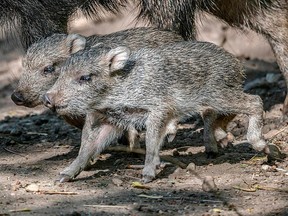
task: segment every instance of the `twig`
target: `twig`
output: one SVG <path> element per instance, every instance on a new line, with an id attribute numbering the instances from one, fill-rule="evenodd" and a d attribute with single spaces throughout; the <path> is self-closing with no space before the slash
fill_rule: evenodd
<path id="1" fill-rule="evenodd" d="M 25 157 L 25 156 L 19 153 L 9 149 L 5 147 L 3 147 L 4 150 L 13 154 L 15 154 L 21 156 L 21 157 Z"/>
<path id="2" fill-rule="evenodd" d="M 138 196 L 140 197 L 152 199 L 161 199 L 164 197 L 160 195 L 156 196 L 158 195 L 153 195 L 139 194 Z"/>
<path id="3" fill-rule="evenodd" d="M 288 130 L 288 126 L 286 126 L 280 130 L 275 134 L 271 137 L 270 138 L 269 140 L 271 140 L 279 134 L 286 130 L 287 128 Z"/>
<path id="4" fill-rule="evenodd" d="M 141 154 L 145 155 L 146 153 L 144 149 L 130 149 L 129 147 L 123 146 L 114 146 L 116 147 L 111 147 L 107 148 L 107 150 L 112 151 L 118 151 L 127 152 L 131 152 L 139 154 Z M 188 166 L 186 164 L 168 155 L 160 155 L 160 159 L 161 159 L 168 162 L 172 163 L 178 166 L 183 169 L 184 169 Z"/>
<path id="5" fill-rule="evenodd" d="M 35 135 L 48 136 L 48 134 L 46 133 L 32 132 L 27 132 L 27 135 Z"/>
<path id="6" fill-rule="evenodd" d="M 128 206 L 113 205 L 83 205 L 84 207 L 88 207 L 103 208 L 119 208 L 132 209 L 132 207 Z"/>
<path id="7" fill-rule="evenodd" d="M 254 187 L 257 189 L 262 190 L 266 190 L 275 191 L 284 192 L 288 193 L 288 188 L 281 188 L 267 187 L 263 187 L 258 185 Z"/>
<path id="8" fill-rule="evenodd" d="M 236 189 L 248 192 L 255 192 L 258 190 L 255 188 L 244 188 L 237 186 L 233 186 L 234 189 Z"/>
<path id="9" fill-rule="evenodd" d="M 233 188 L 244 191 L 249 192 L 256 192 L 258 190 L 264 190 L 275 191 L 284 192 L 288 193 L 288 188 L 279 188 L 269 187 L 265 187 L 257 185 L 254 186 L 249 188 L 244 188 L 237 186 L 233 186 Z"/>
<path id="10" fill-rule="evenodd" d="M 12 213 L 21 212 L 30 212 L 31 210 L 32 209 L 25 208 L 21 209 L 10 210 L 8 211 Z"/>
<path id="11" fill-rule="evenodd" d="M 76 195 L 79 193 L 75 192 L 65 192 L 51 191 L 38 191 L 42 194 L 55 195 L 55 194 L 62 195 Z"/>

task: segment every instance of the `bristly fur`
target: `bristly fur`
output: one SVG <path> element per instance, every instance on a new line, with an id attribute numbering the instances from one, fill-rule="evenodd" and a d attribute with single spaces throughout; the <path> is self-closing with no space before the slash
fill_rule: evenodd
<path id="1" fill-rule="evenodd" d="M 243 79 L 243 68 L 239 61 L 230 54 L 214 44 L 202 42 L 183 41 L 170 44 L 166 44 L 157 48 L 143 48 L 131 53 L 127 47 L 110 48 L 100 51 L 92 48 L 76 54 L 66 61 L 57 80 L 52 88 L 47 93 L 55 105 L 57 112 L 63 115 L 70 113 L 89 113 L 94 115 L 94 121 L 101 125 L 109 125 L 120 130 L 132 128 L 146 128 L 146 153 L 145 166 L 143 172 L 144 180 L 148 181 L 155 176 L 155 170 L 159 160 L 159 150 L 165 136 L 169 122 L 181 120 L 196 113 L 202 116 L 204 123 L 204 144 L 206 153 L 218 153 L 216 140 L 214 136 L 214 130 L 218 127 L 216 123 L 218 116 L 228 116 L 240 113 L 249 115 L 249 124 L 247 136 L 248 140 L 256 150 L 262 150 L 267 146 L 261 135 L 263 109 L 261 97 L 244 93 L 242 85 Z M 74 163 L 63 172 L 68 176 L 74 177 L 82 168 Z M 87 144 L 86 138 L 81 140 L 89 146 L 95 146 L 93 140 L 98 140 L 104 138 L 103 133 L 95 137 L 93 133 L 89 133 L 93 138 L 91 143 Z M 87 161 L 87 153 L 90 149 L 85 146 L 77 158 Z M 78 78 L 90 76 L 90 79 L 83 82 Z M 95 147 L 98 155 L 101 151 Z"/>
<path id="2" fill-rule="evenodd" d="M 128 46 L 132 50 L 136 50 L 145 47 L 156 47 L 167 43 L 171 43 L 184 40 L 181 36 L 170 31 L 164 31 L 153 28 L 140 27 L 142 28 L 137 28 L 125 30 L 106 35 L 100 36 L 96 35 L 88 37 L 84 37 L 76 34 L 69 35 L 65 34 L 52 34 L 54 35 L 42 39 L 33 44 L 29 47 L 23 60 L 23 72 L 20 78 L 19 83 L 13 94 L 21 98 L 23 106 L 34 107 L 43 103 L 43 96 L 53 85 L 58 78 L 61 66 L 69 57 L 75 53 L 74 50 L 78 52 L 82 49 L 88 49 L 92 46 L 97 46 L 97 50 L 103 51 L 106 46 L 114 48 L 120 45 Z M 69 122 L 79 127 L 76 120 L 81 118 L 82 115 L 78 116 L 77 114 L 72 112 L 71 114 L 66 116 L 65 119 Z M 46 74 L 42 72 L 46 66 L 51 66 L 56 70 L 52 73 Z M 83 118 L 80 122 L 81 128 L 83 125 Z M 79 45 L 79 41 L 82 41 L 82 45 Z M 78 44 L 73 42 L 78 41 Z M 17 105 L 17 100 L 14 100 Z"/>
<path id="3" fill-rule="evenodd" d="M 163 1 L 159 0 L 139 0 L 136 4 L 136 8 L 139 12 L 137 19 L 144 19 L 157 28 L 171 30 L 181 35 L 186 39 L 191 39 L 195 38 L 195 17 L 198 12 L 206 12 L 214 15 L 232 26 L 251 29 L 265 36 L 271 45 L 288 87 L 288 4 L 287 0 L 167 0 Z M 66 33 L 68 20 L 77 10 L 81 10 L 86 16 L 92 17 L 96 17 L 103 11 L 107 11 L 115 14 L 128 4 L 129 0 L 60 0 L 56 1 L 30 0 L 0 0 L 0 24 L 6 33 L 18 35 L 25 49 L 39 38 L 51 35 L 53 33 Z M 288 114 L 288 97 L 286 96 L 282 112 Z M 13 29 L 15 32 L 10 33 Z"/>
<path id="4" fill-rule="evenodd" d="M 280 1 L 276 0 L 238 0 L 234 1 L 228 0 L 170 0 L 164 1 L 146 0 L 142 0 L 137 4 L 140 11 L 138 19 L 143 18 L 151 24 L 164 29 L 172 29 L 180 34 L 187 39 L 195 38 L 195 16 L 197 12 L 204 11 L 214 15 L 226 21 L 227 23 L 238 27 L 242 25 L 248 25 L 251 17 L 256 15 L 263 10 L 272 10 L 275 8 L 280 9 Z"/>
<path id="5" fill-rule="evenodd" d="M 105 11 L 113 13 L 117 13 L 120 9 L 124 7 L 128 0 L 112 0 L 108 1 L 96 0 L 61 0 L 53 1 L 31 0 L 1 0 L 0 5 L 0 25 L 5 27 L 3 33 L 7 35 L 11 33 L 10 29 L 15 30 L 15 36 L 21 38 L 24 48 L 26 48 L 32 43 L 43 37 L 48 36 L 54 33 L 67 33 L 67 23 L 69 18 L 79 9 L 88 17 L 89 16 L 94 18 L 98 16 L 99 12 L 97 11 Z"/>
<path id="6" fill-rule="evenodd" d="M 38 39 L 44 36 L 48 36 L 54 33 L 66 33 L 68 19 L 78 10 L 82 11 L 84 15 L 88 17 L 97 18 L 100 12 L 104 11 L 112 13 L 117 13 L 128 4 L 128 0 L 112 0 L 108 1 L 104 0 L 59 0 L 55 2 L 48 1 L 34 0 L 20 1 L 22 0 L 2 0 L 0 3 L 0 22 L 1 26 L 5 26 L 4 31 L 9 35 L 10 29 L 14 29 L 21 38 L 23 44 L 26 48 Z M 244 0 L 240 1 L 222 0 L 169 0 L 165 1 L 153 0 L 140 0 L 137 5 L 139 11 L 138 19 L 143 19 L 156 26 L 162 29 L 166 29 L 173 30 L 177 32 L 187 39 L 195 37 L 195 14 L 199 11 L 205 11 L 215 15 L 223 19 L 228 23 L 235 26 L 244 25 L 249 23 L 249 19 L 263 9 L 270 10 L 280 5 L 280 0 Z"/>

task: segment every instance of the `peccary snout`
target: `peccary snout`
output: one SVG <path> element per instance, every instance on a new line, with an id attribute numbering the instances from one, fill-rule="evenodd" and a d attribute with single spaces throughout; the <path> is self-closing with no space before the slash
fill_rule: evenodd
<path id="1" fill-rule="evenodd" d="M 11 96 L 12 101 L 17 105 L 24 105 L 24 99 L 23 95 L 19 92 L 18 91 L 14 91 L 12 95 Z"/>
<path id="2" fill-rule="evenodd" d="M 49 93 L 46 93 L 43 97 L 43 102 L 45 106 L 52 110 L 55 110 L 55 103 L 53 99 L 53 95 Z"/>

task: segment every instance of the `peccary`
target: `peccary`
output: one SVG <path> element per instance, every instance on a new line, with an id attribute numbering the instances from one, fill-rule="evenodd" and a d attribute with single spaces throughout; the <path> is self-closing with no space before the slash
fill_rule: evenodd
<path id="1" fill-rule="evenodd" d="M 69 18 L 77 12 L 77 10 L 81 10 L 87 17 L 89 16 L 98 17 L 99 11 L 104 12 L 116 13 L 126 6 L 127 0 L 111 0 L 107 1 L 95 0 L 86 1 L 80 0 L 68 0 L 48 1 L 36 0 L 30 1 L 14 0 L 1 0 L 0 5 L 0 24 L 2 28 L 7 35 L 16 35 L 21 41 L 24 48 L 26 49 L 33 43 L 39 40 L 40 38 L 49 36 L 55 33 L 67 33 L 67 25 Z"/>
<path id="2" fill-rule="evenodd" d="M 155 0 L 140 0 L 135 2 L 136 5 L 135 10 L 139 11 L 138 20 L 142 19 L 146 20 L 154 26 L 159 28 L 172 30 L 179 33 L 186 39 L 190 39 L 195 37 L 195 16 L 200 12 L 206 12 L 214 15 L 233 26 L 243 28 L 248 28 L 261 34 L 267 38 L 273 49 L 278 63 L 288 86 L 288 44 L 287 40 L 288 36 L 288 5 L 287 0 L 193 0 L 169 0 L 165 1 Z M 0 3 L 0 23 L 7 34 L 18 34 L 25 48 L 40 38 L 56 33 L 66 33 L 68 19 L 78 10 L 82 11 L 87 17 L 97 17 L 100 11 L 117 13 L 127 4 L 128 0 L 113 0 L 107 1 L 93 0 L 89 1 L 77 0 L 60 0 L 56 2 L 38 0 L 32 1 L 10 0 L 2 0 Z M 288 95 L 286 98 L 283 107 L 283 114 L 288 113 Z"/>
<path id="3" fill-rule="evenodd" d="M 143 182 L 149 182 L 155 177 L 156 167 L 159 163 L 159 151 L 166 133 L 168 123 L 175 120 L 180 120 L 199 112 L 204 122 L 204 145 L 208 148 L 218 148 L 214 135 L 215 121 L 219 115 L 234 115 L 238 113 L 244 113 L 249 115 L 249 125 L 247 135 L 248 140 L 256 150 L 269 153 L 269 149 L 262 137 L 262 117 L 263 111 L 261 97 L 244 93 L 242 88 L 243 72 L 241 64 L 230 54 L 213 44 L 202 42 L 180 42 L 172 44 L 168 44 L 154 49 L 144 48 L 131 53 L 130 49 L 126 47 L 93 49 L 77 53 L 69 59 L 61 69 L 60 75 L 53 87 L 46 93 L 45 100 L 62 115 L 72 112 L 78 114 L 86 112 L 89 117 L 85 123 L 82 135 L 80 152 L 75 161 L 61 173 L 61 178 L 67 180 L 74 178 L 83 170 L 88 163 L 86 159 L 98 154 L 115 139 L 121 135 L 123 131 L 130 128 L 146 128 L 146 151 L 145 166 L 143 170 Z"/>
<path id="4" fill-rule="evenodd" d="M 61 64 L 74 53 L 78 52 L 79 50 L 88 49 L 92 46 L 98 46 L 101 48 L 102 43 L 111 47 L 115 47 L 119 45 L 123 45 L 128 46 L 132 50 L 144 47 L 155 47 L 164 44 L 183 40 L 183 38 L 179 35 L 169 31 L 160 30 L 153 28 L 143 28 L 145 27 L 126 30 L 102 36 L 98 35 L 86 37 L 76 34 L 67 35 L 65 34 L 55 34 L 39 41 L 30 46 L 25 55 L 23 61 L 23 73 L 20 78 L 19 83 L 17 87 L 11 96 L 12 100 L 18 105 L 23 105 L 29 107 L 34 107 L 42 104 L 42 96 L 50 89 L 57 79 L 60 71 Z M 63 116 L 68 122 L 82 129 L 84 123 L 83 119 L 85 115 L 84 113 L 78 116 L 73 113 L 69 115 Z"/>

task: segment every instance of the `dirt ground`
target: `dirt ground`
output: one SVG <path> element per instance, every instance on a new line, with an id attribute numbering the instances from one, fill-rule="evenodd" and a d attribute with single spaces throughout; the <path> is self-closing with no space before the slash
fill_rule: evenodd
<path id="1" fill-rule="evenodd" d="M 165 143 L 160 155 L 169 155 L 188 165 L 187 169 L 182 169 L 173 164 L 165 163 L 158 170 L 157 179 L 150 183 L 140 186 L 135 182 L 141 182 L 141 166 L 144 162 L 144 156 L 134 153 L 107 151 L 103 152 L 96 163 L 87 170 L 82 172 L 74 181 L 67 183 L 60 183 L 56 181 L 59 173 L 76 158 L 80 145 L 80 131 L 68 125 L 59 117 L 42 107 L 31 109 L 16 106 L 9 98 L 17 82 L 16 75 L 12 77 L 11 72 L 21 64 L 21 59 L 16 51 L 2 49 L 0 56 L 0 205 L 0 215 L 136 215 L 243 215 L 263 216 L 288 215 L 288 159 L 284 158 L 276 161 L 268 161 L 265 155 L 254 151 L 246 141 L 247 117 L 239 114 L 229 125 L 228 130 L 236 139 L 224 149 L 221 149 L 218 157 L 209 160 L 205 155 L 202 138 L 203 134 L 203 123 L 197 116 L 189 121 L 182 123 L 175 139 L 172 143 Z M 264 102 L 265 114 L 265 119 L 263 131 L 267 142 L 277 145 L 283 153 L 288 153 L 288 120 L 282 116 L 281 108 L 286 92 L 285 83 L 276 63 L 257 60 L 242 59 L 246 69 L 247 78 L 244 85 L 247 92 L 260 95 Z M 143 148 L 145 143 L 140 143 Z"/>

